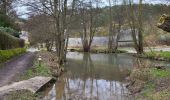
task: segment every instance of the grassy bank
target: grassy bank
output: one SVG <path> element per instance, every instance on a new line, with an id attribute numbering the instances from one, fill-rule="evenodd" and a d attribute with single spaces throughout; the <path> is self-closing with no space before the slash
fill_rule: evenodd
<path id="1" fill-rule="evenodd" d="M 170 51 L 154 51 L 150 52 L 146 52 L 143 54 L 138 55 L 140 54 L 133 54 L 133 56 L 141 58 L 145 58 L 150 59 L 162 61 L 170 61 Z"/>
<path id="2" fill-rule="evenodd" d="M 0 63 L 4 62 L 12 58 L 17 56 L 26 52 L 26 49 L 24 48 L 19 48 L 15 49 L 5 50 L 0 50 Z"/>
<path id="3" fill-rule="evenodd" d="M 152 78 L 152 80 L 148 81 L 145 86 L 142 92 L 141 92 L 144 97 L 148 98 L 148 100 L 170 100 L 170 85 L 169 87 L 170 81 L 169 83 L 170 79 L 170 71 L 169 69 L 165 70 L 156 69 L 154 68 L 155 69 L 150 69 L 150 73 Z"/>
<path id="4" fill-rule="evenodd" d="M 156 52 L 148 52 L 145 54 L 149 57 L 161 57 L 165 58 L 170 59 L 170 51 L 164 51 L 160 52 L 162 51 L 158 52 L 154 51 Z"/>
<path id="5" fill-rule="evenodd" d="M 43 63 L 42 62 L 40 66 L 38 62 L 39 61 L 35 61 L 34 66 L 31 68 L 25 73 L 21 76 L 20 76 L 18 81 L 21 80 L 25 80 L 38 76 L 42 76 L 51 77 L 52 75 L 49 68 Z"/>
<path id="6" fill-rule="evenodd" d="M 152 68 L 138 68 L 133 70 L 130 76 L 129 81 L 130 79 L 130 84 L 127 86 L 128 88 L 132 93 L 132 94 L 136 96 L 136 100 L 170 100 L 170 85 L 169 87 L 170 81 L 170 69 L 160 69 L 154 68 L 150 67 Z"/>

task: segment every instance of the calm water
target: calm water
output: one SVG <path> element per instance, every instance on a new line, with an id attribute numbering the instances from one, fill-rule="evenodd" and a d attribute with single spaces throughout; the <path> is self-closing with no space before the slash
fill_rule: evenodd
<path id="1" fill-rule="evenodd" d="M 45 96 L 44 100 L 133 100 L 133 98 L 129 95 L 129 91 L 126 89 L 125 84 L 125 79 L 130 73 L 133 67 L 146 66 L 154 64 L 154 65 L 159 64 L 165 64 L 169 67 L 168 63 L 155 61 L 145 60 L 140 60 L 128 55 L 124 54 L 92 54 L 84 53 L 86 54 L 80 53 L 71 52 L 67 54 L 68 63 L 67 61 L 66 68 L 67 72 L 61 76 L 55 84 L 46 90 Z"/>

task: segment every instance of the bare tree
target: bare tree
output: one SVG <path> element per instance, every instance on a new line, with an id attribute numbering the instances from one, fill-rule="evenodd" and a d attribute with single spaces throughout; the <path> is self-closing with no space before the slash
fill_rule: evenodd
<path id="1" fill-rule="evenodd" d="M 54 31 L 55 33 L 54 23 L 52 18 L 46 15 L 40 14 L 42 15 L 38 15 L 30 17 L 26 24 L 25 25 L 25 30 L 29 31 L 30 33 L 30 39 L 32 44 L 41 43 L 45 43 L 46 47 L 48 51 L 52 51 L 51 50 L 53 46 L 54 40 Z"/>
<path id="2" fill-rule="evenodd" d="M 118 46 L 118 41 L 120 37 L 121 28 L 123 24 L 124 21 L 123 16 L 123 6 L 119 5 L 118 4 L 118 0 L 113 0 L 113 2 L 110 1 L 112 0 L 109 0 L 109 33 L 108 48 L 109 52 L 112 52 L 117 50 Z M 113 12 L 113 7 L 114 9 L 115 12 Z"/>
<path id="3" fill-rule="evenodd" d="M 142 0 L 139 0 L 139 4 L 138 13 L 135 13 L 134 5 L 132 1 L 133 0 L 129 0 L 129 6 L 130 7 L 126 8 L 128 17 L 128 23 L 131 29 L 132 37 L 134 42 L 134 46 L 138 54 L 142 54 L 143 52 L 143 36 L 142 32 L 143 34 L 142 17 Z M 124 2 L 126 2 L 125 0 Z"/>
<path id="4" fill-rule="evenodd" d="M 81 22 L 80 22 L 82 26 L 83 31 L 80 32 L 81 36 L 82 44 L 83 44 L 83 48 L 84 52 L 89 52 L 91 47 L 91 45 L 93 41 L 94 35 L 96 32 L 96 27 L 97 29 L 96 25 L 98 10 L 98 0 L 95 1 L 91 0 L 88 2 L 87 2 L 83 0 L 79 2 L 80 4 L 80 6 L 79 11 L 80 9 Z M 93 3 L 94 5 L 96 2 L 96 7 L 94 7 Z"/>
<path id="5" fill-rule="evenodd" d="M 112 6 L 113 8 L 111 0 L 107 0 L 109 1 L 109 35 L 108 44 L 108 48 L 109 52 L 112 52 L 113 50 L 114 34 L 115 28 L 115 23 L 113 27 L 113 15 Z"/>
<path id="6" fill-rule="evenodd" d="M 5 14 L 13 18 L 18 18 L 18 17 L 15 10 L 15 6 L 14 6 L 17 0 L 0 0 L 0 11 Z"/>
<path id="7" fill-rule="evenodd" d="M 118 48 L 118 44 L 120 37 L 122 27 L 125 21 L 124 18 L 124 5 L 123 4 L 118 6 L 117 2 L 118 4 L 118 1 L 116 0 L 114 1 L 116 2 L 115 9 L 117 9 L 115 17 L 115 22 L 117 23 L 116 32 L 115 39 L 116 37 L 115 42 L 114 50 L 115 52 Z"/>
<path id="8" fill-rule="evenodd" d="M 54 34 L 55 40 L 56 54 L 58 58 L 58 62 L 60 65 L 64 65 L 63 64 L 67 49 L 67 44 L 66 39 L 68 39 L 67 37 L 68 33 L 67 35 L 66 33 L 69 27 L 68 23 L 72 16 L 72 14 L 68 14 L 68 10 L 73 9 L 75 9 L 74 8 L 74 4 L 76 0 L 72 0 L 72 3 L 71 3 L 73 6 L 72 5 L 69 9 L 68 6 L 69 6 L 68 1 L 71 1 L 69 0 L 30 0 L 32 1 L 23 2 L 24 5 L 29 7 L 30 13 L 35 15 L 36 14 L 45 14 L 52 17 L 54 24 L 53 22 L 55 29 Z"/>

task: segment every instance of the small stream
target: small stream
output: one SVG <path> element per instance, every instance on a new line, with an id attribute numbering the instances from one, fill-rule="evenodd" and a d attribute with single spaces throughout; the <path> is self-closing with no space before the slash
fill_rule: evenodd
<path id="1" fill-rule="evenodd" d="M 125 86 L 126 85 L 125 80 L 126 77 L 130 75 L 132 68 L 141 66 L 148 66 L 159 65 L 161 64 L 166 66 L 170 66 L 169 63 L 151 60 L 142 59 L 138 59 L 129 55 L 125 54 L 95 54 L 83 53 L 69 52 L 67 55 L 66 73 L 63 74 L 54 85 L 46 89 L 44 97 L 44 100 L 133 100 L 133 97 L 128 94 L 130 94 L 128 90 Z"/>

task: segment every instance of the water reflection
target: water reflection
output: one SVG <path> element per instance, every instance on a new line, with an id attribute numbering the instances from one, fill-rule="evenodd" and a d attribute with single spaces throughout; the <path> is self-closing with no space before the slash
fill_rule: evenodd
<path id="1" fill-rule="evenodd" d="M 84 53 L 86 54 L 78 53 L 68 53 L 67 57 L 67 61 L 68 61 L 66 65 L 67 72 L 60 77 L 59 76 L 58 80 L 53 86 L 46 90 L 46 92 L 44 100 L 133 100 L 133 98 L 129 96 L 128 95 L 128 91 L 125 87 L 123 80 L 130 74 L 130 70 L 134 67 L 138 67 L 142 65 L 142 66 L 148 64 L 147 66 L 154 63 L 153 62 L 153 61 L 146 60 L 142 60 L 138 61 L 139 60 L 131 56 L 123 54 L 94 54 Z M 153 64 L 158 63 L 160 62 L 156 62 Z"/>

